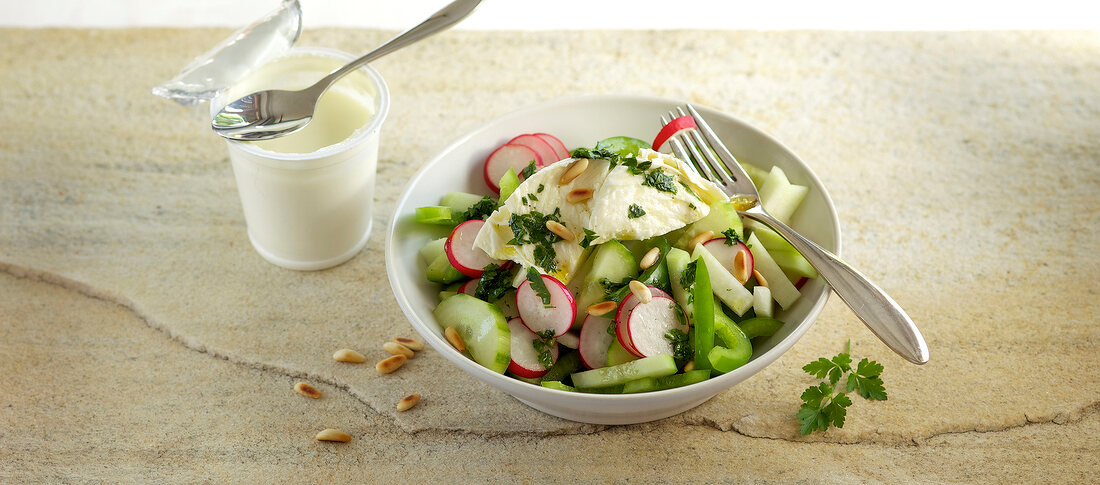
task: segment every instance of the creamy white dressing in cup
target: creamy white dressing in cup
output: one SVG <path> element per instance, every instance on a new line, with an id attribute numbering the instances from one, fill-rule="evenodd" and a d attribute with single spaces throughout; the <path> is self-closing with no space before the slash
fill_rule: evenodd
<path id="1" fill-rule="evenodd" d="M 387 86 L 379 73 L 366 65 L 333 84 L 320 99 L 312 122 L 300 131 L 277 139 L 256 142 L 226 141 L 251 243 L 263 258 L 279 266 L 296 270 L 320 270 L 340 264 L 356 255 L 366 244 L 372 225 L 372 211 L 380 128 L 388 112 L 389 96 Z M 265 89 L 299 89 L 307 87 L 328 73 L 353 60 L 354 56 L 338 51 L 319 48 L 293 48 L 285 55 L 255 70 L 221 94 L 211 104 L 211 113 L 215 113 L 225 104 L 242 96 Z"/>

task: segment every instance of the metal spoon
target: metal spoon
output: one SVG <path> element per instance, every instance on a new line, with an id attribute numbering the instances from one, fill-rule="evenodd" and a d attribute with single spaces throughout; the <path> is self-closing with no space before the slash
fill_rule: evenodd
<path id="1" fill-rule="evenodd" d="M 267 90 L 250 94 L 228 104 L 217 113 L 212 121 L 212 129 L 220 136 L 236 140 L 265 140 L 284 136 L 304 128 L 312 119 L 316 105 L 320 97 L 332 84 L 345 75 L 370 62 L 452 26 L 466 17 L 480 4 L 481 0 L 455 0 L 423 22 L 399 35 L 374 50 L 324 77 L 310 87 L 298 91 L 278 90 Z"/>

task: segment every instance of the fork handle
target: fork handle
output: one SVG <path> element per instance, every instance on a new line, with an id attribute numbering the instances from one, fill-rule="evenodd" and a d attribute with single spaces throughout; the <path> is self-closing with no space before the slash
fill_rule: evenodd
<path id="1" fill-rule="evenodd" d="M 925 364 L 929 359 L 929 353 L 925 340 L 913 321 L 891 297 L 857 270 L 841 260 L 834 254 L 795 231 L 763 210 L 759 205 L 739 213 L 776 231 L 803 255 L 840 297 L 880 340 L 902 357 L 916 364 Z"/>

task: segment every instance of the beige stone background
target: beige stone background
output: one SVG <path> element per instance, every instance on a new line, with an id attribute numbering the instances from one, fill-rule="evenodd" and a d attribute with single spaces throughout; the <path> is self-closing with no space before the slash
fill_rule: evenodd
<path id="1" fill-rule="evenodd" d="M 202 113 L 153 96 L 148 91 L 228 33 L 228 29 L 44 30 L 0 29 L 0 275 L 0 483 L 439 481 L 748 482 L 1090 482 L 1100 473 L 1100 376 L 1097 276 L 1100 265 L 1100 33 L 1094 32 L 462 32 L 449 32 L 375 63 L 390 85 L 393 103 L 381 146 L 375 229 L 366 251 L 344 265 L 321 272 L 292 272 L 266 263 L 250 248 L 224 145 L 205 127 Z M 463 374 L 430 349 L 393 375 L 379 376 L 371 366 L 335 363 L 331 351 L 348 346 L 380 359 L 380 342 L 413 332 L 393 298 L 383 274 L 383 236 L 399 191 L 423 162 L 460 135 L 494 116 L 564 95 L 627 93 L 680 98 L 733 113 L 780 138 L 810 164 L 830 191 L 840 213 L 846 259 L 863 269 L 908 310 L 928 339 L 933 361 L 918 368 L 881 346 L 836 297 L 795 348 L 764 371 L 688 413 L 647 424 L 615 427 L 584 425 L 543 415 Z M 815 382 L 799 368 L 816 357 L 835 354 L 850 340 L 855 354 L 882 361 L 889 401 L 854 403 L 844 428 L 802 437 L 795 418 L 802 389 Z M 329 29 L 306 32 L 301 43 L 359 52 L 392 36 L 392 32 Z M 326 427 L 343 428 L 354 437 L 348 444 L 316 443 L 312 435 Z M 291 390 L 300 379 L 316 384 L 325 398 L 309 401 Z M 397 414 L 394 403 L 412 391 L 425 396 L 419 407 Z"/>

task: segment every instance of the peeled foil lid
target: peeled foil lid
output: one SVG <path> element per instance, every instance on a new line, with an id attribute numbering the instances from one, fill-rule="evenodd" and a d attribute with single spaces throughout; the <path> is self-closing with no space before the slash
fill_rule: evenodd
<path id="1" fill-rule="evenodd" d="M 179 74 L 169 81 L 153 88 L 153 94 L 173 100 L 185 106 L 193 106 L 205 100 L 211 100 L 221 91 L 236 83 L 258 67 L 286 53 L 299 39 L 302 29 L 301 7 L 298 0 L 283 0 L 281 6 L 252 24 L 237 31 L 210 50 L 187 65 Z"/>

